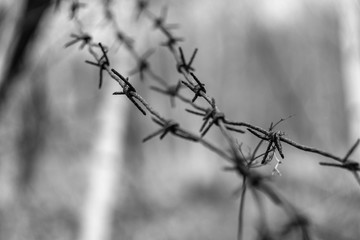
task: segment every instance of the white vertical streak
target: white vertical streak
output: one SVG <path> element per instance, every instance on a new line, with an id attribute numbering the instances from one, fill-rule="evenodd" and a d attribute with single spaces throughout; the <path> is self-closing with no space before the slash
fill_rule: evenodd
<path id="1" fill-rule="evenodd" d="M 89 186 L 84 208 L 82 219 L 82 227 L 80 237 L 81 240 L 106 240 L 111 238 L 112 213 L 114 209 L 116 201 L 119 200 L 116 196 L 122 192 L 118 185 L 119 179 L 122 175 L 124 158 L 124 146 L 125 128 L 127 124 L 127 113 L 129 103 L 125 100 L 111 95 L 112 89 L 110 84 L 104 84 L 108 86 L 105 90 L 105 95 L 101 108 L 98 135 L 94 143 L 94 147 L 89 160 L 90 169 L 89 174 Z"/>
<path id="2" fill-rule="evenodd" d="M 343 0 L 339 1 L 340 7 L 339 6 L 340 34 L 340 39 L 342 50 L 342 60 L 343 80 L 346 106 L 349 122 L 349 133 L 350 141 L 353 142 L 360 137 L 360 72 L 359 39 L 359 2 L 356 0 Z"/>
<path id="3" fill-rule="evenodd" d="M 111 84 L 110 82 L 105 82 L 103 91 L 105 96 L 100 107 L 99 118 L 99 125 L 98 134 L 94 143 L 93 152 L 90 153 L 89 164 L 89 177 L 88 190 L 82 214 L 80 234 L 79 240 L 109 240 L 112 236 L 112 227 L 113 213 L 116 206 L 120 206 L 123 199 L 124 187 L 122 179 L 124 170 L 123 168 L 125 155 L 126 127 L 128 124 L 128 112 L 129 108 L 132 103 L 125 97 L 117 97 L 112 95 L 113 92 L 119 90 L 119 86 Z M 131 23 L 135 19 L 131 18 L 134 8 L 133 3 L 136 1 L 127 1 L 123 0 L 113 7 L 117 20 L 121 25 L 122 30 L 127 34 L 130 29 Z M 129 54 L 122 53 L 116 62 L 114 58 L 110 59 L 112 66 L 116 68 L 120 66 L 118 70 L 122 73 L 126 73 L 131 67 L 132 61 Z M 109 39 L 109 43 L 115 39 Z M 97 10 L 102 12 L 102 9 Z"/>

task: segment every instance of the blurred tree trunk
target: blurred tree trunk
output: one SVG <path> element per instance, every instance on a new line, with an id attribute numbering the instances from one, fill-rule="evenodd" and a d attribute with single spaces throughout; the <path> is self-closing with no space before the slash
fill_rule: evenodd
<path id="1" fill-rule="evenodd" d="M 25 72 L 29 75 L 32 73 L 27 71 L 34 65 L 26 60 L 40 30 L 39 27 L 47 11 L 51 4 L 51 0 L 26 0 L 17 2 L 22 9 L 19 13 L 18 21 L 15 24 L 15 30 L 10 39 L 4 59 L 4 72 L 0 84 L 0 123 L 5 117 L 3 111 L 10 98 L 15 99 L 17 94 L 12 97 L 14 87 L 16 82 L 21 80 L 27 84 L 26 90 L 28 90 L 25 94 L 20 111 L 20 124 L 16 146 L 17 150 L 16 157 L 19 161 L 17 164 L 18 172 L 18 181 L 14 186 L 13 191 L 21 193 L 24 188 L 30 184 L 33 174 L 36 169 L 36 163 L 39 156 L 39 152 L 44 142 L 45 132 L 43 124 L 48 114 L 46 108 L 47 100 L 45 92 L 46 88 L 44 80 L 45 66 L 42 62 L 37 69 L 34 69 L 33 76 L 21 76 Z M 7 33 L 4 28 L 1 33 Z"/>
<path id="2" fill-rule="evenodd" d="M 118 185 L 119 179 L 122 175 L 123 165 L 125 133 L 127 122 L 126 114 L 129 104 L 126 100 L 115 97 L 112 95 L 114 85 L 107 83 L 103 90 L 105 95 L 100 107 L 99 120 L 99 127 L 97 137 L 94 142 L 92 152 L 90 152 L 89 163 L 88 191 L 85 200 L 85 204 L 81 221 L 80 240 L 97 240 L 99 239 L 106 240 L 111 238 L 112 213 L 115 208 L 116 201 L 121 200 L 116 197 L 122 194 L 121 189 Z"/>
<path id="3" fill-rule="evenodd" d="M 42 63 L 34 71 L 33 76 L 26 83 L 26 92 L 21 104 L 19 130 L 16 145 L 19 170 L 19 174 L 17 183 L 19 194 L 25 193 L 29 186 L 31 186 L 35 177 L 42 151 L 45 149 L 46 139 L 50 129 L 48 127 L 51 114 L 48 104 L 49 100 L 47 93 L 46 64 Z"/>
<path id="4" fill-rule="evenodd" d="M 131 103 L 124 98 L 112 96 L 113 92 L 119 90 L 119 86 L 111 79 L 104 84 L 103 92 L 104 96 L 101 103 L 98 122 L 99 126 L 97 137 L 94 141 L 92 151 L 89 156 L 89 167 L 88 188 L 80 224 L 81 225 L 79 237 L 80 240 L 107 240 L 112 238 L 112 231 L 114 212 L 119 205 L 120 207 L 124 197 L 124 170 L 126 139 L 126 134 L 128 123 L 128 114 Z M 116 14 L 122 29 L 126 32 L 130 29 L 131 24 L 134 20 L 131 14 L 134 7 L 130 1 L 121 1 L 117 7 Z M 112 66 L 121 66 L 121 72 L 126 73 L 134 66 L 130 65 L 133 62 L 130 55 L 126 53 L 122 53 L 117 62 L 112 61 Z"/>
<path id="5" fill-rule="evenodd" d="M 11 49 L 8 53 L 6 59 L 6 63 L 8 64 L 5 68 L 5 72 L 2 79 L 0 83 L 0 114 L 3 109 L 4 105 L 9 97 L 9 94 L 17 81 L 20 79 L 19 76 L 26 68 L 24 63 L 26 59 L 29 48 L 36 37 L 39 31 L 39 27 L 42 20 L 47 10 L 50 6 L 52 2 L 49 0 L 23 0 L 24 9 L 18 22 L 13 38 Z"/>
<path id="6" fill-rule="evenodd" d="M 1 76 L 0 87 L 0 118 L 1 126 L 4 131 L 2 134 L 4 142 L 8 142 L 9 146 L 5 154 L 14 150 L 14 156 L 8 157 L 2 155 L 1 164 L 1 168 L 0 205 L 0 237 L 9 234 L 9 229 L 16 228 L 19 221 L 14 224 L 10 223 L 12 219 L 18 217 L 12 210 L 15 206 L 21 205 L 28 200 L 24 196 L 24 188 L 30 184 L 36 170 L 41 148 L 43 146 L 45 133 L 42 128 L 43 120 L 47 117 L 45 88 L 42 84 L 43 76 L 44 72 L 42 66 L 38 69 L 34 70 L 34 74 L 39 76 L 28 76 L 32 74 L 28 70 L 32 68 L 33 64 L 27 60 L 32 47 L 40 31 L 40 26 L 44 16 L 51 4 L 51 0 L 24 0 L 11 4 L 9 9 L 2 10 L 1 15 L 3 15 L 5 10 L 9 12 L 8 16 L 4 16 L 4 23 L 1 27 L 1 44 L 6 43 L 5 54 L 1 55 L 4 70 Z M 24 85 L 26 92 L 23 96 L 24 91 L 14 91 L 15 82 L 23 82 L 28 85 Z M 25 102 L 20 108 L 6 109 L 10 102 Z M 11 138 L 13 124 L 21 123 L 16 128 L 17 135 L 15 145 L 12 138 Z M 22 220 L 26 221 L 32 217 L 27 216 L 22 216 Z M 17 20 L 12 26 L 11 17 Z M 20 7 L 20 11 L 12 9 Z M 15 29 L 9 32 L 9 28 Z M 12 119 L 9 123 L 9 115 Z M 4 139 L 10 136 L 11 139 Z M 32 82 L 35 78 L 36 82 Z"/>
<path id="7" fill-rule="evenodd" d="M 339 34 L 342 50 L 342 58 L 343 80 L 346 106 L 348 114 L 348 125 L 350 141 L 353 142 L 360 137 L 360 64 L 360 59 L 359 24 L 360 19 L 359 14 L 359 2 L 356 0 L 343 0 L 338 2 L 340 3 L 339 11 L 339 15 L 340 29 Z"/>

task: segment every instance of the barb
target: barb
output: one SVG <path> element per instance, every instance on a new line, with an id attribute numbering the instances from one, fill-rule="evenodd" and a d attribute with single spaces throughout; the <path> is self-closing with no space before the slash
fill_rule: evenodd
<path id="1" fill-rule="evenodd" d="M 186 86 L 192 91 L 196 94 L 195 95 L 192 100 L 192 102 L 196 102 L 195 101 L 200 95 L 201 97 L 201 93 L 206 93 L 205 84 L 201 83 L 197 77 L 192 73 L 190 73 L 194 80 L 196 81 L 197 85 L 193 86 L 190 84 L 184 81 L 181 82 Z"/>
<path id="2" fill-rule="evenodd" d="M 357 139 L 357 141 L 355 143 L 349 150 L 343 159 L 343 163 L 344 162 L 348 161 L 348 159 L 350 156 L 355 150 L 358 146 L 360 142 L 360 139 Z"/>
<path id="3" fill-rule="evenodd" d="M 268 158 L 268 154 L 269 154 L 271 149 L 276 149 L 279 153 L 282 159 L 283 158 L 284 160 L 284 155 L 282 150 L 282 146 L 280 141 L 282 135 L 283 137 L 284 133 L 280 131 L 274 132 L 271 130 L 267 132 L 265 133 L 267 134 L 262 135 L 253 130 L 254 129 L 247 128 L 247 130 L 255 136 L 259 138 L 264 141 L 266 141 L 268 142 L 268 146 L 264 156 L 261 164 L 265 164 L 265 163 L 269 162 Z M 273 124 L 271 124 L 270 129 L 273 129 L 277 124 L 273 126 Z M 272 160 L 272 156 L 271 155 L 270 162 Z M 276 148 L 271 148 L 274 146 Z"/>
<path id="4" fill-rule="evenodd" d="M 149 1 L 147 0 L 137 0 L 136 7 L 136 17 L 137 21 L 139 19 L 141 14 L 147 9 L 149 5 Z"/>
<path id="5" fill-rule="evenodd" d="M 201 127 L 200 128 L 201 135 L 203 138 L 213 125 L 219 126 L 219 121 L 223 121 L 224 123 L 225 115 L 225 114 L 221 112 L 220 113 L 216 107 L 215 100 L 216 99 L 212 99 L 212 108 L 208 108 L 199 112 L 188 109 L 186 109 L 186 111 L 195 115 L 198 115 L 203 117 L 203 123 Z M 234 128 L 232 127 L 226 126 L 227 130 L 236 132 L 241 133 L 246 133 L 241 129 Z"/>
<path id="6" fill-rule="evenodd" d="M 154 28 L 157 29 L 159 29 L 167 34 L 169 34 L 170 30 L 175 29 L 179 27 L 179 24 L 166 24 L 166 19 L 168 10 L 167 6 L 163 6 L 161 10 L 160 16 L 156 16 L 150 12 L 148 10 L 148 16 L 152 18 Z"/>
<path id="7" fill-rule="evenodd" d="M 152 86 L 149 88 L 157 92 L 167 95 L 171 96 L 170 97 L 171 106 L 174 108 L 175 106 L 175 98 L 178 94 L 179 91 L 182 87 L 180 80 L 176 85 L 172 86 L 171 86 L 166 89 L 165 90 L 155 86 Z"/>
<path id="8" fill-rule="evenodd" d="M 70 19 L 72 19 L 77 18 L 79 10 L 82 8 L 86 7 L 86 4 L 85 3 L 81 3 L 77 0 L 73 0 L 70 6 L 70 17 L 69 15 Z"/>
<path id="9" fill-rule="evenodd" d="M 130 76 L 135 74 L 138 73 L 140 74 L 140 80 L 144 80 L 144 74 L 150 67 L 150 65 L 147 59 L 148 58 L 156 51 L 153 49 L 151 49 L 146 52 L 140 57 L 138 59 L 137 67 L 129 72 L 129 74 Z"/>
<path id="10" fill-rule="evenodd" d="M 126 48 L 130 50 L 132 50 L 134 47 L 134 39 L 130 38 L 131 37 L 125 36 L 127 35 L 119 30 L 117 30 L 115 35 L 117 40 L 121 43 L 119 44 L 125 44 Z"/>
<path id="11" fill-rule="evenodd" d="M 146 115 L 146 112 L 141 107 L 134 99 L 135 93 L 136 93 L 136 89 L 129 83 L 128 78 L 125 78 L 119 73 L 114 69 L 111 69 L 112 72 L 124 81 L 125 85 L 123 87 L 123 91 L 121 92 L 114 92 L 113 95 L 123 95 L 127 96 L 130 100 L 138 109 L 143 115 Z"/>
<path id="12" fill-rule="evenodd" d="M 175 50 L 175 46 L 180 42 L 183 42 L 184 40 L 184 38 L 180 37 L 176 37 L 171 34 L 170 33 L 168 37 L 167 35 L 167 41 L 161 43 L 160 45 L 166 47 L 172 52 L 176 51 Z"/>
<path id="13" fill-rule="evenodd" d="M 99 90 L 102 86 L 103 80 L 103 71 L 107 69 L 106 68 L 110 66 L 110 62 L 107 55 L 107 50 L 105 50 L 105 49 L 101 43 L 98 43 L 99 46 L 103 54 L 101 58 L 99 59 L 97 63 L 88 60 L 84 61 L 89 64 L 94 66 L 99 67 L 100 71 L 99 72 L 99 84 L 98 86 Z"/>
<path id="14" fill-rule="evenodd" d="M 349 150 L 346 154 L 343 159 L 340 160 L 340 163 L 336 163 L 320 162 L 319 164 L 323 166 L 335 167 L 345 169 L 350 171 L 353 173 L 354 177 L 360 187 L 360 177 L 358 172 L 360 171 L 360 165 L 359 163 L 352 160 L 349 160 L 349 158 L 358 146 L 360 142 L 360 139 L 358 139 L 355 143 Z"/>
<path id="15" fill-rule="evenodd" d="M 162 122 L 154 118 L 152 118 L 153 121 L 162 127 L 162 128 L 151 134 L 143 139 L 143 142 L 145 142 L 149 140 L 158 135 L 160 135 L 160 140 L 161 140 L 170 132 L 176 135 L 177 135 L 177 131 L 179 127 L 179 124 L 176 122 L 172 120 L 164 121 Z"/>
<path id="16" fill-rule="evenodd" d="M 91 42 L 92 38 L 89 34 L 85 33 L 84 33 L 80 35 L 74 34 L 73 33 L 69 35 L 71 36 L 69 37 L 74 38 L 74 39 L 66 43 L 64 46 L 66 48 L 78 42 L 81 42 L 81 44 L 79 48 L 82 49 Z"/>
<path id="17" fill-rule="evenodd" d="M 187 62 L 184 56 L 183 51 L 181 47 L 179 47 L 179 50 L 181 62 L 177 64 L 177 69 L 180 74 L 182 71 L 183 70 L 189 73 L 193 71 L 195 71 L 195 69 L 191 66 L 194 60 L 198 50 L 196 47 L 195 49 L 189 61 L 190 62 Z"/>

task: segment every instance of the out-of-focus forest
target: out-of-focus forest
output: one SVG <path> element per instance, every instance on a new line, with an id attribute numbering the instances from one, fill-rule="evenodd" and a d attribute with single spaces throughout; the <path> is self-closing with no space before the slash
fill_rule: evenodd
<path id="1" fill-rule="evenodd" d="M 0 239 L 13 240 L 28 239 L 80 240 L 141 239 L 236 239 L 238 224 L 239 194 L 234 194 L 242 184 L 242 179 L 234 173 L 223 171 L 226 161 L 199 144 L 167 135 L 161 141 L 157 138 L 142 144 L 143 138 L 158 128 L 148 116 L 144 116 L 124 97 L 111 95 L 120 87 L 104 72 L 102 89 L 98 89 L 99 69 L 84 62 L 93 60 L 86 47 L 80 50 L 80 43 L 64 47 L 79 30 L 71 17 L 72 1 L 26 0 L 17 1 L 0 0 Z M 358 98 L 360 69 L 358 41 L 360 8 L 359 1 L 303 0 L 222 0 L 163 1 L 150 0 L 149 9 L 159 15 L 163 6 L 168 6 L 167 22 L 181 24 L 175 32 L 186 40 L 180 43 L 186 56 L 190 56 L 195 48 L 199 49 L 193 64 L 197 75 L 206 85 L 207 92 L 216 99 L 216 103 L 229 118 L 250 123 L 268 129 L 271 123 L 292 116 L 278 126 L 291 140 L 324 150 L 342 157 L 360 136 L 359 123 L 360 104 Z M 360 239 L 360 189 L 352 174 L 343 169 L 320 166 L 318 161 L 327 161 L 322 156 L 304 152 L 284 144 L 285 158 L 279 168 L 281 175 L 272 174 L 275 162 L 258 170 L 270 176 L 276 189 L 308 217 L 312 239 Z M 149 58 L 152 71 L 173 84 L 182 78 L 177 71 L 173 57 L 166 48 L 159 46 L 165 39 L 143 15 L 136 19 L 135 1 L 115 0 L 111 4 L 119 25 L 134 41 L 134 47 L 141 55 L 151 48 L 157 50 Z M 105 17 L 102 1 L 79 1 L 84 4 L 77 13 L 85 31 L 91 34 L 95 42 L 101 42 L 107 46 L 112 65 L 125 76 L 137 65 L 122 43 L 118 42 L 112 26 Z M 198 132 L 202 123 L 201 119 L 185 112 L 187 105 L 175 99 L 176 107 L 172 108 L 168 97 L 150 90 L 150 86 L 156 85 L 147 74 L 142 82 L 138 75 L 129 76 L 138 92 L 163 115 L 178 121 L 193 132 Z M 265 218 L 258 209 L 253 195 L 246 194 L 243 239 L 264 239 L 260 223 Z M 284 213 L 264 196 L 266 220 L 271 230 L 276 231 L 286 223 Z M 258 142 L 252 134 L 234 134 L 246 153 Z M 224 137 L 214 127 L 205 137 L 223 148 L 227 147 Z M 283 239 L 301 239 L 295 233 Z M 353 158 L 359 160 L 359 153 L 355 151 Z"/>

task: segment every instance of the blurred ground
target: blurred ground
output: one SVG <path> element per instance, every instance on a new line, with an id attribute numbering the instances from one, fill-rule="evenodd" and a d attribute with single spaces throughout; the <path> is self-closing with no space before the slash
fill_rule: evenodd
<path id="1" fill-rule="evenodd" d="M 266 128 L 281 118 L 294 115 L 278 127 L 293 140 L 343 156 L 351 144 L 348 139 L 348 118 L 344 107 L 345 95 L 343 89 L 339 40 L 339 24 L 335 5 L 332 1 L 278 0 L 271 4 L 266 1 L 220 1 L 199 0 L 195 1 L 151 1 L 151 10 L 158 14 L 163 3 L 169 5 L 168 22 L 181 24 L 181 28 L 175 32 L 187 40 L 182 44 L 187 57 L 198 46 L 199 51 L 194 63 L 197 75 L 206 85 L 208 92 L 230 119 L 245 121 Z M 77 50 L 78 46 L 62 48 L 76 29 L 68 16 L 69 3 L 64 1 L 57 12 L 50 8 L 43 21 L 39 35 L 30 52 L 24 72 L 19 76 L 22 80 L 13 91 L 0 124 L 0 239 L 78 239 L 81 228 L 81 217 L 88 189 L 90 158 L 97 138 L 102 104 L 108 93 L 97 89 L 98 69 L 83 63 L 91 56 L 84 50 Z M 241 185 L 241 180 L 234 174 L 222 171 L 225 161 L 198 145 L 168 136 L 162 141 L 155 139 L 143 144 L 142 139 L 157 128 L 148 117 L 144 117 L 130 104 L 129 110 L 118 117 L 126 120 L 125 151 L 119 161 L 124 162 L 114 195 L 117 201 L 112 220 L 112 239 L 236 239 L 239 198 L 232 194 Z M 360 236 L 359 223 L 359 188 L 350 173 L 336 169 L 325 168 L 318 165 L 322 158 L 285 146 L 285 159 L 280 167 L 282 176 L 275 176 L 273 185 L 310 218 L 314 239 L 356 239 Z M 132 37 L 141 39 L 135 46 L 141 54 L 151 47 L 158 50 L 151 57 L 151 67 L 160 75 L 174 84 L 179 78 L 172 57 L 165 48 L 159 48 L 158 43 L 164 40 L 143 17 L 138 24 L 145 30 Z M 184 112 L 185 104 L 176 101 L 176 109 L 171 109 L 169 98 L 147 90 L 153 83 L 149 81 L 141 82 L 133 76 L 138 92 L 164 115 L 180 121 L 183 125 L 195 132 L 201 127 L 201 120 Z M 113 32 L 103 17 L 98 3 L 89 3 L 81 15 L 87 29 L 95 38 L 110 47 L 109 55 L 115 64 L 124 50 L 113 38 Z M 6 64 L 6 53 L 11 43 L 11 37 L 20 4 L 0 0 L 0 29 L 1 71 Z M 256 239 L 261 218 L 252 195 L 248 193 L 246 202 L 244 239 Z M 284 217 L 277 207 L 266 201 L 267 220 L 274 229 L 284 224 Z M 250 134 L 235 135 L 243 144 L 245 152 L 257 142 Z M 212 130 L 207 138 L 225 148 L 226 143 L 217 130 Z M 261 170 L 270 176 L 274 164 Z M 104 85 L 112 84 L 107 76 Z M 119 63 L 116 68 L 126 73 Z M 26 151 L 29 147 L 38 151 Z M 34 161 L 29 163 L 30 153 Z M 136 63 L 130 59 L 130 65 Z"/>

